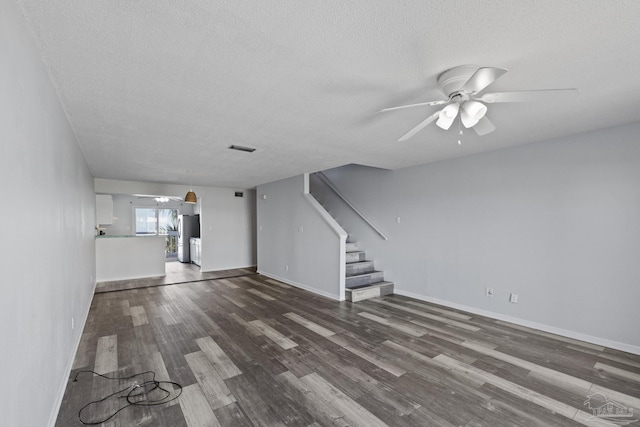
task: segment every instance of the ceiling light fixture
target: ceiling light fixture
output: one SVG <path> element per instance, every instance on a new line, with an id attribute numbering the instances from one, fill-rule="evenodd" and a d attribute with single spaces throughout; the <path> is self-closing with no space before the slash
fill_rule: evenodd
<path id="1" fill-rule="evenodd" d="M 487 106 L 477 101 L 468 101 L 463 104 L 461 114 L 461 120 L 466 129 L 475 126 L 485 115 L 487 111 Z"/>
<path id="2" fill-rule="evenodd" d="M 436 125 L 445 130 L 448 130 L 451 126 L 458 113 L 459 109 L 459 103 L 452 103 L 443 108 L 440 113 Z"/>
<path id="3" fill-rule="evenodd" d="M 195 193 L 193 192 L 192 187 L 192 180 L 190 176 L 190 189 L 187 193 L 184 199 L 184 202 L 190 204 L 196 204 L 197 202 L 197 197 Z M 188 174 L 191 174 L 193 172 L 187 171 Z"/>

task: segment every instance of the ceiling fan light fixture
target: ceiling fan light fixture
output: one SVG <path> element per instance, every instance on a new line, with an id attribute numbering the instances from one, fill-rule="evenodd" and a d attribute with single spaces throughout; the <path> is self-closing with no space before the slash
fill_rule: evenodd
<path id="1" fill-rule="evenodd" d="M 461 120 L 466 129 L 475 126 L 485 115 L 487 111 L 487 106 L 477 101 L 468 101 L 463 104 L 461 114 Z"/>
<path id="2" fill-rule="evenodd" d="M 436 123 L 437 126 L 444 130 L 448 130 L 451 126 L 458 113 L 459 109 L 459 103 L 453 103 L 448 105 L 440 111 L 439 117 Z"/>

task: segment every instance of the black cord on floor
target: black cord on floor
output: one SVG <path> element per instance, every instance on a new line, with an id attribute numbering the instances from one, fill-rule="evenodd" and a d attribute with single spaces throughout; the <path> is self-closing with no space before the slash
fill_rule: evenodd
<path id="1" fill-rule="evenodd" d="M 151 374 L 151 379 L 143 382 L 139 384 L 136 382 L 126 387 L 100 399 L 89 402 L 79 410 L 78 415 L 80 422 L 86 425 L 97 425 L 106 422 L 123 410 L 131 406 L 152 406 L 161 405 L 172 401 L 178 398 L 182 392 L 182 386 L 176 382 L 168 381 L 158 381 L 155 379 L 156 375 L 154 371 L 148 371 L 136 374 L 126 377 L 111 377 L 103 375 L 91 370 L 84 370 L 78 372 L 75 376 L 73 382 L 78 381 L 78 376 L 83 373 L 89 373 L 110 380 L 129 380 L 138 377 L 143 377 L 147 374 Z M 127 404 L 118 409 L 106 418 L 98 421 L 87 421 L 82 418 L 82 412 L 89 407 L 116 396 L 120 399 L 126 399 Z M 159 389 L 165 397 L 158 399 L 151 399 L 145 395 Z M 167 384 L 178 387 L 177 394 L 170 398 L 172 391 L 166 389 Z M 175 389 L 172 393 L 176 393 Z"/>

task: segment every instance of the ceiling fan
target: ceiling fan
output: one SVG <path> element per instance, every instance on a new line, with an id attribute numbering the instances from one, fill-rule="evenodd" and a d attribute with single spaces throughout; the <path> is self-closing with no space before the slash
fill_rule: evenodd
<path id="1" fill-rule="evenodd" d="M 425 106 L 446 105 L 445 107 L 432 114 L 398 139 L 398 143 L 408 140 L 435 120 L 437 126 L 445 130 L 449 129 L 459 114 L 461 123 L 465 128 L 473 128 L 478 135 L 482 136 L 494 131 L 496 128 L 486 116 L 487 110 L 487 104 L 505 102 L 555 101 L 560 98 L 572 97 L 578 94 L 577 89 L 554 89 L 518 91 L 478 94 L 508 71 L 506 69 L 491 67 L 480 67 L 473 65 L 465 65 L 452 68 L 440 74 L 437 80 L 439 88 L 447 98 L 442 100 L 424 102 L 387 108 L 378 111 L 384 112 L 408 108 Z"/>

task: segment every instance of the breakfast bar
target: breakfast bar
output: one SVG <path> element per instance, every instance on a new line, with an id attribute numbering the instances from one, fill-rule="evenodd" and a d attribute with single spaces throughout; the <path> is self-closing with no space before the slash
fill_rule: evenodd
<path id="1" fill-rule="evenodd" d="M 162 276 L 165 276 L 165 236 L 96 236 L 96 281 L 100 282 Z"/>

